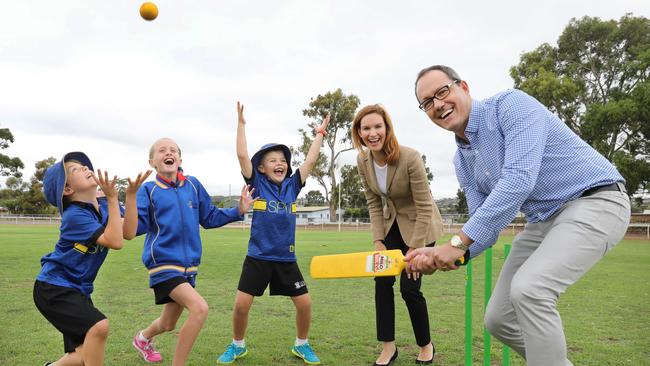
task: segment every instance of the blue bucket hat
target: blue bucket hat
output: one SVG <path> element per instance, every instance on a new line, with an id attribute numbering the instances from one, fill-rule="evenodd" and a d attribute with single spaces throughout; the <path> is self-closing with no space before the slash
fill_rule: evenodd
<path id="1" fill-rule="evenodd" d="M 67 162 L 74 160 L 78 161 L 92 171 L 94 171 L 92 164 L 87 155 L 82 152 L 71 152 L 64 155 L 62 159 L 47 169 L 44 176 L 43 183 L 43 192 L 47 201 L 58 208 L 60 214 L 62 215 L 63 211 L 63 190 L 64 190 L 67 178 L 66 171 L 64 165 Z"/>
<path id="2" fill-rule="evenodd" d="M 286 145 L 274 143 L 269 143 L 264 145 L 255 153 L 251 159 L 251 163 L 255 171 L 260 164 L 264 154 L 270 151 L 281 151 L 284 155 L 288 165 L 287 173 L 287 177 L 292 176 L 291 159 L 291 154 L 290 150 Z"/>

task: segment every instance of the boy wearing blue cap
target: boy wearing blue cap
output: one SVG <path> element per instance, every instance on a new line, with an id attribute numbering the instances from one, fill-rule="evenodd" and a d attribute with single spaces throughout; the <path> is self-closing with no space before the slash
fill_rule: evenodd
<path id="1" fill-rule="evenodd" d="M 233 311 L 233 340 L 216 362 L 226 364 L 231 363 L 249 353 L 244 340 L 248 319 L 248 314 L 255 296 L 262 296 L 266 288 L 270 284 L 270 295 L 290 296 L 296 308 L 296 325 L 297 337 L 291 352 L 308 364 L 319 364 L 320 360 L 313 351 L 308 341 L 308 335 L 311 319 L 311 299 L 296 260 L 295 251 L 296 199 L 319 156 L 321 147 L 329 119 L 329 114 L 316 130 L 316 135 L 304 162 L 293 176 L 290 162 L 292 154 L 287 146 L 273 143 L 264 145 L 249 161 L 245 132 L 244 107 L 238 101 L 237 153 L 244 180 L 256 190 L 256 200 L 253 205 L 253 217 L 247 255 L 243 265 Z"/>
<path id="2" fill-rule="evenodd" d="M 44 175 L 43 188 L 47 201 L 57 207 L 61 216 L 60 237 L 53 252 L 41 257 L 42 268 L 36 279 L 33 292 L 34 301 L 38 309 L 48 321 L 63 334 L 65 355 L 54 363 L 44 365 L 103 365 L 105 346 L 108 333 L 108 320 L 94 305 L 90 296 L 93 290 L 93 282 L 110 249 L 122 249 L 123 230 L 116 188 L 116 176 L 110 181 L 106 172 L 95 175 L 90 159 L 83 152 L 72 152 L 64 155 L 63 159 L 49 168 Z M 135 193 L 149 173 L 139 174 L 135 181 L 129 180 L 126 198 L 126 214 L 136 214 Z M 98 184 L 106 197 L 96 198 Z"/>
<path id="3" fill-rule="evenodd" d="M 184 175 L 181 166 L 181 151 L 175 141 L 168 138 L 161 138 L 153 144 L 149 152 L 149 165 L 157 171 L 155 181 L 146 182 L 137 193 L 138 201 L 138 214 L 136 220 L 125 219 L 125 238 L 130 239 L 137 235 L 146 234 L 142 256 L 142 260 L 149 273 L 150 287 L 154 290 L 155 304 L 164 304 L 161 315 L 141 331 L 137 332 L 131 343 L 147 362 L 162 362 L 161 354 L 155 348 L 152 341 L 155 336 L 173 330 L 184 309 L 188 310 L 189 314 L 179 333 L 172 364 L 174 366 L 184 365 L 195 341 L 208 316 L 208 306 L 206 301 L 194 288 L 201 258 L 202 248 L 199 225 L 206 229 L 219 227 L 241 219 L 253 200 L 247 186 L 243 186 L 238 208 L 219 209 L 212 204 L 211 198 L 197 178 Z"/>

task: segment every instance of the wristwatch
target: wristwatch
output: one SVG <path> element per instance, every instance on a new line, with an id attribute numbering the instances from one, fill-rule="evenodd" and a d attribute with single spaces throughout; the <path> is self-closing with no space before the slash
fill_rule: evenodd
<path id="1" fill-rule="evenodd" d="M 456 235 L 455 235 L 451 237 L 450 242 L 452 247 L 457 248 L 465 252 L 469 249 L 469 246 L 463 243 L 463 242 L 460 236 Z"/>

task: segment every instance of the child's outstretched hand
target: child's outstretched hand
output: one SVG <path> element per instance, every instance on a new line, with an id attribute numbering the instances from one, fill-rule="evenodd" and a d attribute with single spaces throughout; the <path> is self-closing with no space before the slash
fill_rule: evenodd
<path id="1" fill-rule="evenodd" d="M 255 190 L 255 188 L 250 189 L 250 185 L 244 185 L 241 192 L 238 209 L 240 215 L 244 215 L 248 210 L 251 204 L 256 200 L 252 196 Z"/>
<path id="2" fill-rule="evenodd" d="M 329 112 L 323 120 L 320 126 L 316 128 L 316 132 L 319 133 L 321 133 L 324 137 L 326 134 L 326 130 L 328 125 L 330 121 L 330 114 Z"/>
<path id="3" fill-rule="evenodd" d="M 152 171 L 151 169 L 144 172 L 145 173 L 140 172 L 137 176 L 136 179 L 132 181 L 130 178 L 131 177 L 127 178 L 128 184 L 126 191 L 125 190 L 126 195 L 135 195 L 140 187 L 148 177 L 151 173 Z"/>
<path id="4" fill-rule="evenodd" d="M 241 104 L 238 100 L 237 104 L 238 118 L 238 123 L 241 124 L 246 124 L 246 122 L 243 114 L 244 106 L 245 105 Z"/>
<path id="5" fill-rule="evenodd" d="M 97 169 L 97 174 L 93 173 L 93 178 L 100 188 L 102 192 L 103 192 L 107 199 L 117 198 L 118 194 L 116 186 L 117 176 L 114 176 L 112 180 L 109 180 L 107 171 L 103 171 L 103 175 L 101 169 Z"/>

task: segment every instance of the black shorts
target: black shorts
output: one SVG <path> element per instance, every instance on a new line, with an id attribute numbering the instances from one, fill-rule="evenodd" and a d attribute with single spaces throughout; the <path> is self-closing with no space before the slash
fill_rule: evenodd
<path id="1" fill-rule="evenodd" d="M 296 262 L 280 262 L 257 259 L 247 256 L 243 264 L 239 283 L 238 290 L 253 296 L 262 296 L 268 284 L 270 284 L 270 295 L 280 295 L 293 297 L 302 295 L 308 292 L 304 279 Z"/>
<path id="2" fill-rule="evenodd" d="M 106 316 L 94 307 L 91 299 L 75 289 L 54 285 L 37 280 L 34 285 L 33 294 L 34 301 L 37 308 L 52 325 L 63 334 L 64 348 L 64 353 L 74 352 L 76 348 L 84 343 L 85 336 L 89 329 L 102 320 L 106 319 Z"/>
<path id="3" fill-rule="evenodd" d="M 154 293 L 155 297 L 155 304 L 159 305 L 169 303 L 174 301 L 169 295 L 176 287 L 184 283 L 191 283 L 188 278 L 182 276 L 178 276 L 157 284 L 153 286 Z"/>

